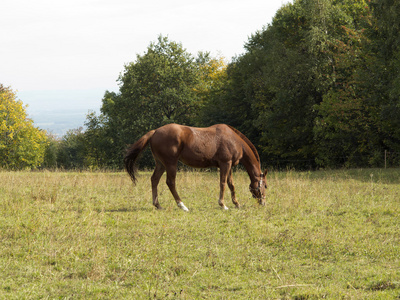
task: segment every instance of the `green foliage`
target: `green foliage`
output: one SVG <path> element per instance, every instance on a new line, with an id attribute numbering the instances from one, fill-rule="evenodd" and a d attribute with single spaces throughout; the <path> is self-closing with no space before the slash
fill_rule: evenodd
<path id="1" fill-rule="evenodd" d="M 388 85 L 383 85 L 385 76 L 397 74 L 393 67 L 387 75 L 387 65 L 396 65 L 396 59 L 380 61 L 380 53 L 384 48 L 389 53 L 396 53 L 392 46 L 376 48 L 375 45 L 381 26 L 394 41 L 398 31 L 389 30 L 395 18 L 394 11 L 399 9 L 386 2 L 387 14 L 391 15 L 384 21 L 375 19 L 382 5 L 372 4 L 375 8 L 374 15 L 366 1 L 299 0 L 283 6 L 277 13 L 270 25 L 251 36 L 246 46 L 247 52 L 229 64 L 226 91 L 219 103 L 227 108 L 225 115 L 221 120 L 228 120 L 247 134 L 260 150 L 263 159 L 280 166 L 312 167 L 369 166 L 377 164 L 376 153 L 386 148 L 395 151 L 399 149 L 398 130 L 400 122 L 399 104 L 395 89 L 397 77 L 392 79 Z"/>
<path id="2" fill-rule="evenodd" d="M 21 101 L 17 100 L 14 92 L 9 88 L 0 85 L 0 168 L 18 169 L 31 168 L 37 168 L 43 163 L 47 140 L 45 132 L 33 126 L 33 121 L 28 118 L 24 107 Z"/>
<path id="3" fill-rule="evenodd" d="M 130 136 L 140 134 L 162 125 L 174 122 L 189 124 L 196 108 L 196 95 L 194 91 L 194 86 L 197 82 L 194 61 L 192 57 L 179 43 L 169 42 L 167 38 L 160 36 L 157 44 L 152 43 L 143 56 L 138 55 L 136 61 L 126 65 L 124 71 L 119 80 L 121 86 L 119 95 L 113 99 L 105 98 L 105 104 L 102 109 L 103 114 L 107 117 L 110 124 L 118 114 L 118 121 L 129 122 L 121 129 L 131 131 Z"/>
<path id="4" fill-rule="evenodd" d="M 54 136 L 50 134 L 47 135 L 48 143 L 48 144 L 45 151 L 44 157 L 44 161 L 42 165 L 43 168 L 50 169 L 57 169 L 58 165 L 58 156 L 60 145 L 60 141 Z"/>
<path id="5" fill-rule="evenodd" d="M 376 61 L 373 67 L 369 90 L 371 94 L 371 100 L 378 105 L 378 116 L 381 127 L 382 142 L 386 148 L 400 151 L 400 76 L 398 71 L 400 67 L 400 33 L 399 29 L 400 19 L 400 4 L 398 1 L 388 0 L 378 1 L 371 1 L 371 5 L 373 13 L 371 36 L 372 47 L 371 52 L 376 56 Z"/>
<path id="6" fill-rule="evenodd" d="M 110 118 L 116 109 L 119 114 L 126 113 L 131 122 L 130 127 L 141 133 L 171 122 L 190 124 L 194 112 L 196 108 L 196 95 L 193 88 L 197 81 L 193 57 L 183 49 L 182 45 L 174 42 L 169 42 L 167 38 L 160 36 L 157 44 L 153 43 L 150 45 L 146 54 L 142 56 L 138 55 L 136 61 L 125 66 L 125 71 L 119 80 L 121 84 L 121 93 L 119 101 L 114 103 L 113 110 L 103 112 Z M 125 107 L 125 112 L 121 109 Z"/>
<path id="7" fill-rule="evenodd" d="M 313 121 L 316 113 L 310 108 L 321 101 L 321 92 L 324 88 L 317 79 L 315 67 L 320 65 L 322 55 L 316 55 L 316 40 L 307 44 L 310 32 L 310 22 L 304 2 L 295 2 L 294 5 L 286 5 L 278 12 L 270 26 L 252 36 L 246 46 L 247 52 L 236 61 L 236 67 L 239 71 L 232 81 L 234 95 L 240 95 L 237 101 L 248 107 L 245 116 L 249 128 L 254 128 L 243 132 L 255 132 L 260 134 L 252 138 L 268 160 L 281 159 L 289 160 L 308 159 L 314 157 L 313 132 Z M 243 104 L 243 99 L 247 100 Z"/>
<path id="8" fill-rule="evenodd" d="M 195 63 L 198 65 L 199 77 L 199 81 L 196 87 L 196 91 L 199 97 L 200 104 L 200 108 L 195 119 L 195 124 L 199 126 L 208 126 L 217 123 L 230 123 L 226 121 L 219 121 L 222 115 L 225 115 L 229 106 L 220 103 L 225 97 L 225 88 L 227 84 L 227 66 L 223 57 L 214 58 L 208 53 L 200 53 Z"/>
<path id="9" fill-rule="evenodd" d="M 83 131 L 83 128 L 77 128 L 79 129 L 70 130 L 65 134 L 60 142 L 58 155 L 57 158 L 58 163 L 58 167 L 70 169 L 76 169 L 83 168 L 88 166 L 85 160 L 85 139 Z"/>
<path id="10" fill-rule="evenodd" d="M 85 130 L 83 139 L 85 147 L 85 160 L 87 165 L 93 168 L 103 168 L 107 166 L 116 167 L 120 167 L 120 162 L 114 162 L 107 158 L 109 157 L 113 157 L 110 152 L 112 148 L 112 142 L 111 138 L 107 136 L 106 127 L 104 126 L 105 122 L 105 117 L 102 115 L 96 116 L 95 112 L 89 112 L 87 115 L 87 119 L 85 123 L 86 130 Z"/>
<path id="11" fill-rule="evenodd" d="M 373 62 L 370 55 L 366 50 L 370 43 L 364 31 L 354 25 L 353 28 L 343 27 L 343 34 L 341 40 L 337 39 L 331 43 L 332 62 L 335 78 L 334 84 L 323 96 L 323 101 L 313 108 L 318 112 L 318 116 L 315 120 L 314 132 L 316 141 L 318 145 L 318 151 L 316 160 L 319 165 L 334 167 L 339 165 L 354 166 L 361 166 L 372 165 L 371 157 L 379 146 L 378 125 L 376 121 L 376 109 L 369 100 L 368 87 L 369 81 L 364 70 L 370 68 Z M 368 19 L 369 10 L 366 8 L 363 13 L 366 17 L 364 21 Z"/>

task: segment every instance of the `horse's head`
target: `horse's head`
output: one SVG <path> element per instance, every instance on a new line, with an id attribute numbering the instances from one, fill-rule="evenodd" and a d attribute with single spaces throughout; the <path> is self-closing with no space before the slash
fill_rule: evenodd
<path id="1" fill-rule="evenodd" d="M 258 199 L 259 204 L 264 205 L 265 205 L 265 193 L 267 188 L 267 184 L 266 179 L 267 170 L 265 170 L 264 174 L 262 174 L 260 175 L 260 179 L 257 181 L 252 182 L 249 187 L 251 193 L 254 198 Z"/>

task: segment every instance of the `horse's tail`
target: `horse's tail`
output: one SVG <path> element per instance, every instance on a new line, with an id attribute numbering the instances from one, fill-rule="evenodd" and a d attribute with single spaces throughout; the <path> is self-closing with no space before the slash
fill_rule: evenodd
<path id="1" fill-rule="evenodd" d="M 128 149 L 126 154 L 124 158 L 125 167 L 133 182 L 135 184 L 137 179 L 136 176 L 137 169 L 135 165 L 137 159 L 139 155 L 145 148 L 148 144 L 151 138 L 155 132 L 155 130 L 152 130 L 146 134 L 137 141 L 130 147 Z"/>

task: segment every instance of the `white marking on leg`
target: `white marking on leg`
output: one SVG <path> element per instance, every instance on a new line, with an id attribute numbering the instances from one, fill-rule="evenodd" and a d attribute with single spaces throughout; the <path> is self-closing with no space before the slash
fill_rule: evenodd
<path id="1" fill-rule="evenodd" d="M 184 202 L 180 202 L 177 204 L 179 208 L 180 208 L 184 211 L 189 211 L 187 207 L 182 203 Z"/>
<path id="2" fill-rule="evenodd" d="M 224 204 L 223 200 L 222 202 L 220 198 L 218 201 L 218 202 L 220 206 L 223 210 L 228 210 L 228 207 Z"/>

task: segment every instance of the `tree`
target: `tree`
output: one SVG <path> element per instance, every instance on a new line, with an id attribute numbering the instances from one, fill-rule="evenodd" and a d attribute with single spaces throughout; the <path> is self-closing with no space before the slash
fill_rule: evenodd
<path id="1" fill-rule="evenodd" d="M 309 160 L 314 157 L 315 150 L 313 142 L 313 120 L 316 114 L 312 109 L 313 105 L 320 102 L 322 86 L 316 79 L 316 71 L 315 66 L 321 65 L 317 62 L 323 59 L 315 54 L 315 46 L 316 42 L 307 44 L 310 30 L 310 21 L 307 17 L 306 1 L 295 1 L 294 4 L 289 4 L 281 8 L 276 15 L 271 25 L 252 35 L 246 45 L 246 53 L 237 59 L 233 64 L 228 67 L 228 75 L 231 104 L 235 112 L 244 114 L 237 119 L 243 118 L 241 130 L 248 135 L 261 150 L 261 156 L 267 157 L 271 163 L 280 161 L 289 162 L 294 161 Z"/>
<path id="2" fill-rule="evenodd" d="M 48 133 L 47 136 L 48 143 L 45 152 L 44 157 L 44 161 L 42 165 L 43 168 L 50 169 L 56 169 L 58 166 L 58 161 L 57 161 L 59 150 L 60 140 L 54 135 Z"/>
<path id="3" fill-rule="evenodd" d="M 372 42 L 372 47 L 371 51 L 375 54 L 376 59 L 375 63 L 368 71 L 369 83 L 370 81 L 369 91 L 371 94 L 371 103 L 379 106 L 378 117 L 380 121 L 381 133 L 383 139 L 382 144 L 384 148 L 390 151 L 400 151 L 400 75 L 398 70 L 400 69 L 400 2 L 393 0 L 372 0 L 370 4 L 374 19 L 369 32 Z"/>
<path id="4" fill-rule="evenodd" d="M 370 43 L 365 30 L 371 21 L 371 13 L 365 1 L 345 2 L 338 6 L 346 22 L 336 29 L 337 34 L 328 43 L 328 50 L 332 71 L 331 75 L 333 84 L 324 92 L 322 102 L 313 107 L 318 114 L 314 127 L 315 141 L 318 146 L 316 160 L 319 165 L 333 167 L 345 165 L 350 166 L 366 166 L 372 164 L 374 160 L 373 155 L 378 143 L 379 138 L 377 121 L 375 117 L 375 107 L 367 100 L 370 96 L 367 91 L 370 81 L 365 75 L 365 71 L 372 66 L 373 58 L 367 49 Z"/>
<path id="5" fill-rule="evenodd" d="M 33 121 L 28 117 L 22 102 L 16 99 L 16 94 L 9 88 L 0 85 L 0 167 L 14 169 L 35 168 L 40 166 L 44 159 L 44 155 L 47 143 L 47 140 L 45 132 L 33 126 Z"/>
<path id="6" fill-rule="evenodd" d="M 193 57 L 183 49 L 182 45 L 168 40 L 168 38 L 160 36 L 157 44 L 152 42 L 143 56 L 138 55 L 136 61 L 128 64 L 119 79 L 120 85 L 120 94 L 116 97 L 106 97 L 103 106 L 102 111 L 110 121 L 117 113 L 124 121 L 132 124 L 124 123 L 126 129 L 134 129 L 135 133 L 143 133 L 155 127 L 172 122 L 188 124 L 192 122 L 192 118 L 196 111 L 198 98 L 194 88 L 198 80 Z"/>
<path id="7" fill-rule="evenodd" d="M 157 43 L 151 43 L 144 55 L 137 55 L 136 61 L 126 65 L 124 71 L 119 78 L 120 88 L 119 93 L 106 92 L 104 96 L 101 111 L 104 117 L 105 132 L 109 139 L 113 150 L 111 160 L 122 162 L 122 155 L 128 144 L 132 143 L 148 131 L 169 123 L 177 123 L 190 125 L 194 124 L 201 105 L 199 93 L 196 89 L 199 85 L 199 68 L 194 57 L 190 54 L 178 43 L 169 41 L 167 37 L 159 36 Z"/>
<path id="8" fill-rule="evenodd" d="M 229 114 L 232 123 L 236 122 L 243 132 L 249 135 L 262 151 L 261 155 L 282 166 L 289 164 L 298 167 L 307 167 L 328 164 L 327 157 L 340 156 L 349 156 L 372 151 L 372 144 L 376 143 L 376 121 L 374 107 L 368 104 L 368 93 L 365 93 L 365 81 L 362 75 L 372 62 L 371 55 L 362 48 L 369 43 L 364 31 L 370 20 L 370 12 L 366 1 L 335 0 L 298 0 L 290 4 L 285 5 L 278 11 L 270 25 L 252 35 L 246 45 L 246 53 L 239 57 L 228 66 L 227 94 L 226 106 L 235 108 Z M 334 115 L 341 104 L 343 116 Z M 338 162 L 331 161 L 336 167 Z"/>
<path id="9" fill-rule="evenodd" d="M 70 130 L 65 134 L 60 142 L 59 147 L 57 158 L 57 162 L 59 167 L 69 169 L 89 167 L 85 159 L 86 154 L 85 149 L 84 135 L 83 128 L 81 127 L 79 128 Z"/>
<path id="10" fill-rule="evenodd" d="M 119 167 L 119 163 L 112 162 L 107 158 L 110 156 L 109 149 L 112 149 L 112 140 L 107 136 L 104 115 L 96 116 L 95 112 L 92 111 L 87 114 L 86 119 L 85 126 L 86 128 L 83 135 L 84 148 L 85 152 L 85 160 L 87 165 L 91 167 L 97 168 L 112 167 Z"/>
<path id="11" fill-rule="evenodd" d="M 196 60 L 199 71 L 199 81 L 195 89 L 198 94 L 200 101 L 200 107 L 195 123 L 199 126 L 209 126 L 218 123 L 230 123 L 222 120 L 222 116 L 226 114 L 227 108 L 221 101 L 225 94 L 225 88 L 227 84 L 227 64 L 223 57 L 217 57 L 215 58 L 211 57 L 209 53 L 204 53 L 200 52 Z"/>

